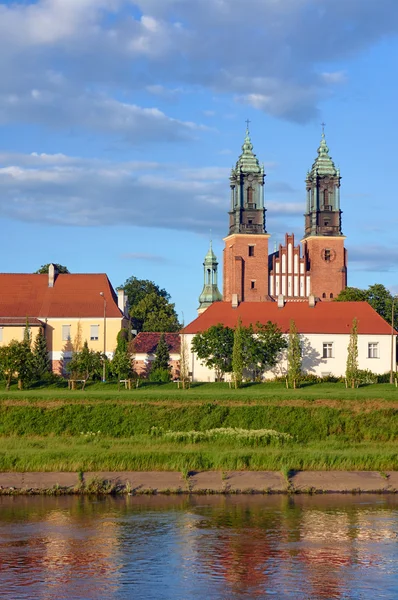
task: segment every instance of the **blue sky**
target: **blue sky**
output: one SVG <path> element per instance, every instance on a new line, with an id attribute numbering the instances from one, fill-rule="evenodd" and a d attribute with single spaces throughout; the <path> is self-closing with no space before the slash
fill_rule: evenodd
<path id="1" fill-rule="evenodd" d="M 0 271 L 31 272 L 51 261 L 67 265 L 71 272 L 106 272 L 116 288 L 132 275 L 153 280 L 169 291 L 179 313 L 187 322 L 194 318 L 202 285 L 202 263 L 211 237 L 222 268 L 222 239 L 228 231 L 229 170 L 238 157 L 245 133 L 245 120 L 249 117 L 255 153 L 265 165 L 268 232 L 272 234 L 271 245 L 281 242 L 286 231 L 302 237 L 306 174 L 316 155 L 323 120 L 325 124 L 330 153 L 342 174 L 343 229 L 349 254 L 349 285 L 364 287 L 379 281 L 398 293 L 398 212 L 396 207 L 398 10 L 397 0 L 49 0 L 0 2 L 0 196 L 2 225 Z"/>

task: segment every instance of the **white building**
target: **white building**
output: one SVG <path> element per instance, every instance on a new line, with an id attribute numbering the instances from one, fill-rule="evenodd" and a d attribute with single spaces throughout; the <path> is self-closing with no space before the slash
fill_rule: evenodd
<path id="1" fill-rule="evenodd" d="M 347 352 L 351 328 L 355 317 L 358 322 L 358 361 L 360 370 L 369 370 L 377 374 L 382 374 L 390 371 L 391 365 L 392 346 L 393 350 L 394 371 L 396 367 L 396 340 L 397 332 L 366 302 L 315 302 L 310 298 L 310 302 L 244 302 L 235 307 L 232 303 L 216 302 L 183 329 L 182 333 L 189 353 L 189 363 L 193 381 L 215 381 L 215 372 L 203 365 L 200 359 L 192 352 L 191 345 L 194 335 L 220 323 L 234 329 L 240 317 L 243 326 L 254 325 L 258 322 L 264 324 L 270 321 L 277 324 L 284 334 L 288 334 L 291 320 L 294 320 L 301 339 L 303 354 L 303 371 L 319 376 L 333 375 L 344 376 L 346 368 Z M 285 353 L 276 368 L 264 374 L 267 379 L 286 373 L 287 365 Z"/>

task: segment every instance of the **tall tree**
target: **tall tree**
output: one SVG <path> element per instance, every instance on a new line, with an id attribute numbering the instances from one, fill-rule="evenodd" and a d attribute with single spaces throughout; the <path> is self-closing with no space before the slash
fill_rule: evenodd
<path id="1" fill-rule="evenodd" d="M 50 264 L 54 264 L 58 271 L 58 273 L 63 274 L 68 274 L 70 273 L 67 267 L 57 263 L 50 263 L 43 265 L 34 273 L 37 274 L 48 274 Z"/>
<path id="2" fill-rule="evenodd" d="M 175 309 L 175 305 L 170 303 L 167 299 L 152 292 L 148 294 L 143 298 L 134 306 L 130 310 L 130 314 L 132 318 L 133 328 L 138 331 L 155 332 L 176 332 L 180 330 L 180 324 Z"/>
<path id="3" fill-rule="evenodd" d="M 170 295 L 166 290 L 161 288 L 153 282 L 149 280 L 143 280 L 133 276 L 128 279 L 125 282 L 120 288 L 124 290 L 128 298 L 129 307 L 133 307 L 149 294 L 154 293 L 158 296 L 165 298 L 168 302 L 170 299 Z"/>
<path id="4" fill-rule="evenodd" d="M 202 362 L 209 368 L 215 370 L 216 380 L 221 380 L 226 372 L 232 372 L 232 357 L 234 337 L 234 333 L 231 328 L 218 324 L 201 333 L 196 334 L 192 341 L 192 348 Z"/>
<path id="5" fill-rule="evenodd" d="M 19 347 L 21 343 L 13 339 L 7 346 L 0 347 L 0 371 L 5 380 L 6 384 L 6 390 L 9 390 L 14 376 L 17 375 L 18 365 Z"/>
<path id="6" fill-rule="evenodd" d="M 355 317 L 352 324 L 349 342 L 347 350 L 346 375 L 347 384 L 354 388 L 356 382 L 358 378 L 358 323 Z"/>
<path id="7" fill-rule="evenodd" d="M 155 358 L 152 363 L 152 372 L 159 369 L 161 370 L 170 371 L 170 357 L 169 348 L 166 341 L 164 333 L 161 334 L 155 353 Z"/>
<path id="8" fill-rule="evenodd" d="M 266 324 L 256 323 L 256 334 L 253 336 L 252 349 L 251 369 L 253 373 L 253 378 L 256 379 L 266 371 L 273 368 L 277 364 L 279 355 L 288 345 L 286 340 L 280 328 L 274 323 L 269 320 Z"/>
<path id="9" fill-rule="evenodd" d="M 232 360 L 232 369 L 234 378 L 235 388 L 237 388 L 241 386 L 243 378 L 244 360 L 243 351 L 244 353 L 244 330 L 240 317 L 234 331 L 233 343 Z"/>
<path id="10" fill-rule="evenodd" d="M 36 378 L 41 379 L 45 375 L 51 372 L 51 364 L 49 359 L 46 338 L 44 332 L 41 327 L 35 339 L 33 349 L 33 360 L 34 374 Z"/>
<path id="11" fill-rule="evenodd" d="M 299 383 L 302 371 L 302 360 L 300 340 L 294 320 L 290 320 L 288 348 L 287 352 L 288 374 L 288 383 L 295 389 Z"/>

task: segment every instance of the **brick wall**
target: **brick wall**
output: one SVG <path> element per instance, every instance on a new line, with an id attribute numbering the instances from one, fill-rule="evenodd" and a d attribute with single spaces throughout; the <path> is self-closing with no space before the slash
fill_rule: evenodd
<path id="1" fill-rule="evenodd" d="M 224 301 L 231 302 L 233 294 L 237 294 L 239 301 L 253 302 L 254 301 L 266 301 L 268 294 L 268 241 L 270 236 L 267 234 L 235 234 L 225 238 L 225 242 L 223 272 L 223 297 Z"/>
<path id="2" fill-rule="evenodd" d="M 311 276 L 311 293 L 322 300 L 331 300 L 337 296 L 347 285 L 347 253 L 344 244 L 345 237 L 319 236 L 313 236 L 305 239 L 303 243 L 304 253 L 306 257 Z"/>

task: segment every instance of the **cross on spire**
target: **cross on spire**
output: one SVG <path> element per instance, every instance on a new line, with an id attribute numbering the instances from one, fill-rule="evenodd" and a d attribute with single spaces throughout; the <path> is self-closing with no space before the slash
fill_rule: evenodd
<path id="1" fill-rule="evenodd" d="M 249 130 L 249 126 L 251 122 L 249 119 L 246 120 L 247 130 Z"/>
<path id="2" fill-rule="evenodd" d="M 326 125 L 327 124 L 323 122 L 321 123 L 322 129 L 322 134 L 324 134 L 324 129 Z"/>

